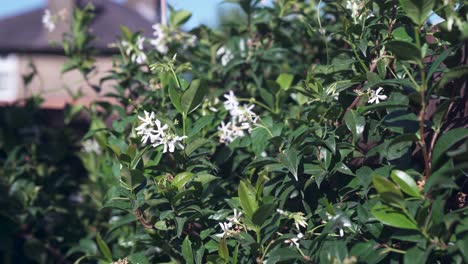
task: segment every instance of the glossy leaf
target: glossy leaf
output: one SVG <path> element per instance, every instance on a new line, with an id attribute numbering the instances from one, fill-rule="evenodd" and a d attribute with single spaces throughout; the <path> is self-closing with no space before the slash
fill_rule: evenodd
<path id="1" fill-rule="evenodd" d="M 400 0 L 400 2 L 407 16 L 411 18 L 415 24 L 420 26 L 424 24 L 424 23 L 428 18 L 435 5 L 435 0 Z"/>
<path id="2" fill-rule="evenodd" d="M 238 193 L 241 205 L 243 210 L 250 219 L 254 218 L 253 217 L 254 212 L 258 209 L 258 204 L 256 200 L 256 195 L 254 189 L 247 183 L 243 181 L 241 181 L 238 188 Z"/>
<path id="3" fill-rule="evenodd" d="M 353 136 L 353 141 L 357 141 L 364 131 L 365 127 L 365 118 L 359 115 L 356 111 L 352 110 L 346 113 L 344 118 L 346 125 L 351 132 Z"/>
<path id="4" fill-rule="evenodd" d="M 377 191 L 383 200 L 389 203 L 394 204 L 401 204 L 403 201 L 403 195 L 399 188 L 393 183 L 389 180 L 383 176 L 373 175 L 372 180 L 374 187 Z"/>
<path id="5" fill-rule="evenodd" d="M 189 114 L 193 111 L 199 106 L 202 101 L 208 90 L 208 85 L 207 87 L 206 83 L 199 79 L 196 79 L 191 82 L 189 87 L 184 91 L 181 97 L 181 107 L 183 111 L 183 113 L 188 114 Z"/>
<path id="6" fill-rule="evenodd" d="M 391 174 L 391 177 L 394 182 L 400 187 L 403 192 L 414 197 L 418 197 L 420 196 L 419 192 L 419 188 L 414 180 L 410 175 L 403 171 L 399 170 L 393 170 Z"/>
<path id="7" fill-rule="evenodd" d="M 182 254 L 184 258 L 186 264 L 193 264 L 194 262 L 194 257 L 192 248 L 192 244 L 189 238 L 189 236 L 186 236 L 182 244 Z"/>
<path id="8" fill-rule="evenodd" d="M 417 230 L 418 228 L 416 224 L 416 221 L 408 216 L 400 210 L 393 207 L 388 206 L 384 205 L 377 205 L 372 208 L 371 212 L 374 217 L 381 222 L 386 225 L 398 228 L 407 229 Z"/>

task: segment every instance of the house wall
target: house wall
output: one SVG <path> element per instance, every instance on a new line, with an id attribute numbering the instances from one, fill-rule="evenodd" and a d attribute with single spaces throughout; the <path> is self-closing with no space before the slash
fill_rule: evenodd
<path id="1" fill-rule="evenodd" d="M 66 103 L 73 103 L 88 104 L 95 99 L 100 97 L 85 81 L 81 74 L 76 70 L 61 74 L 61 69 L 66 60 L 65 56 L 53 55 L 25 55 L 17 54 L 16 56 L 18 63 L 16 100 L 20 100 L 28 97 L 34 94 L 40 94 L 45 100 L 42 107 L 56 109 L 63 108 Z M 90 83 L 99 85 L 99 81 L 112 67 L 112 59 L 109 57 L 98 57 L 96 60 L 96 72 L 90 75 Z M 23 83 L 23 76 L 32 72 L 31 65 L 34 65 L 38 74 L 26 87 Z M 102 88 L 101 94 L 111 90 L 112 82 L 106 82 Z M 83 97 L 77 100 L 73 100 L 71 94 L 78 94 L 80 90 L 83 94 Z M 12 101 L 6 100 L 0 98 L 0 101 Z"/>

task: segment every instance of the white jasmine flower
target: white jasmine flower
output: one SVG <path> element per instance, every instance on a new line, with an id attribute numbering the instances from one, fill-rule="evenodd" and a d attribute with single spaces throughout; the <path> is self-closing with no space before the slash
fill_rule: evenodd
<path id="1" fill-rule="evenodd" d="M 360 1 L 361 0 L 347 0 L 346 8 L 351 11 L 351 14 L 353 18 L 357 18 L 359 15 L 360 5 L 359 7 Z"/>
<path id="2" fill-rule="evenodd" d="M 158 23 L 158 24 L 153 25 L 154 33 L 152 34 L 156 37 L 150 41 L 151 44 L 155 46 L 156 50 L 162 54 L 167 54 L 168 50 L 167 41 L 168 36 L 165 32 L 164 27 L 163 25 Z"/>
<path id="3" fill-rule="evenodd" d="M 197 36 L 193 35 L 192 35 L 188 38 L 187 42 L 187 46 L 190 47 L 195 47 L 198 41 L 198 40 Z"/>
<path id="4" fill-rule="evenodd" d="M 138 119 L 140 119 L 142 123 L 139 127 L 136 128 L 136 130 L 139 130 L 143 128 L 141 127 L 153 126 L 154 124 L 155 113 L 153 112 L 150 113 L 145 110 L 144 112 L 145 116 L 145 117 L 138 116 Z"/>
<path id="5" fill-rule="evenodd" d="M 242 216 L 242 212 L 237 213 L 237 209 L 233 209 L 234 216 L 232 217 L 227 218 L 230 223 L 239 224 L 240 224 L 240 217 Z"/>
<path id="6" fill-rule="evenodd" d="M 221 64 L 222 66 L 226 66 L 234 57 L 234 56 L 231 51 L 224 46 L 222 46 L 217 50 L 216 55 L 219 57 L 221 57 Z"/>
<path id="7" fill-rule="evenodd" d="M 299 247 L 299 240 L 303 238 L 305 236 L 301 233 L 299 233 L 296 237 L 289 239 L 288 239 L 283 242 L 286 243 L 290 245 L 290 247 L 297 246 L 295 247 Z"/>
<path id="8" fill-rule="evenodd" d="M 136 42 L 137 49 L 142 50 L 143 50 L 143 48 L 144 42 L 146 38 L 142 36 L 138 36 Z"/>
<path id="9" fill-rule="evenodd" d="M 231 122 L 229 122 L 226 124 L 223 122 L 220 123 L 222 124 L 218 127 L 218 131 L 221 133 L 220 138 L 220 143 L 230 143 L 236 139 L 238 137 L 243 137 L 244 133 L 241 128 L 236 126 Z"/>
<path id="10" fill-rule="evenodd" d="M 145 111 L 145 117 L 138 117 L 142 122 L 142 124 L 136 128 L 137 134 L 142 136 L 141 142 L 145 144 L 149 141 L 153 147 L 157 147 L 163 144 L 163 153 L 170 152 L 174 152 L 176 148 L 185 149 L 181 142 L 184 139 L 188 136 L 179 136 L 169 130 L 167 123 L 163 125 L 159 119 L 155 119 L 155 115 L 152 111 L 150 115 L 149 113 Z"/>
<path id="11" fill-rule="evenodd" d="M 51 13 L 49 9 L 46 9 L 42 17 L 42 21 L 43 25 L 49 32 L 53 32 L 55 30 L 56 26 L 55 22 Z"/>
<path id="12" fill-rule="evenodd" d="M 126 41 L 121 41 L 121 45 L 125 50 L 124 51 L 127 56 L 130 56 L 131 61 L 140 64 L 144 63 L 147 59 L 147 57 L 143 50 L 144 40 L 145 42 L 145 37 L 139 36 L 138 35 L 135 45 L 132 44 Z"/>
<path id="13" fill-rule="evenodd" d="M 306 228 L 308 225 L 306 221 L 306 218 L 304 217 L 304 213 L 300 212 L 296 213 L 293 213 L 291 217 L 293 218 L 296 229 L 300 230 L 299 226 Z"/>
<path id="14" fill-rule="evenodd" d="M 236 118 L 237 121 L 245 126 L 251 127 L 249 123 L 255 124 L 259 117 L 251 110 L 256 106 L 253 104 L 248 106 L 244 105 L 239 107 L 233 108 L 230 112 L 231 115 Z"/>
<path id="15" fill-rule="evenodd" d="M 229 229 L 232 228 L 232 223 L 228 222 L 224 222 L 226 223 L 219 223 L 223 232 L 219 234 L 217 234 L 214 236 L 221 237 L 227 237 L 232 235 L 234 231 Z"/>
<path id="16" fill-rule="evenodd" d="M 224 103 L 224 107 L 229 111 L 236 109 L 239 105 L 239 103 L 237 97 L 234 95 L 233 91 L 229 91 L 229 94 L 225 94 L 224 97 L 226 100 Z"/>
<path id="17" fill-rule="evenodd" d="M 374 103 L 379 104 L 381 100 L 383 100 L 382 101 L 387 99 L 387 96 L 382 94 L 381 96 L 380 92 L 384 90 L 383 89 L 382 87 L 379 87 L 376 91 L 372 90 L 371 89 L 369 98 L 368 103 Z"/>
<path id="18" fill-rule="evenodd" d="M 92 153 L 101 154 L 102 152 L 100 147 L 97 141 L 93 139 L 88 139 L 90 140 L 87 140 L 82 143 L 83 149 L 86 153 Z"/>

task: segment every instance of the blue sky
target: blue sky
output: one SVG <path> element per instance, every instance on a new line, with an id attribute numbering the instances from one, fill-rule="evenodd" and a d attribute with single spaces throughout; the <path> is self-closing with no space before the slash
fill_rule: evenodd
<path id="1" fill-rule="evenodd" d="M 220 5 L 221 0 L 168 0 L 168 3 L 175 7 L 177 9 L 185 9 L 190 11 L 194 14 L 186 26 L 189 28 L 193 27 L 201 23 L 206 24 L 210 26 L 216 26 L 216 14 L 218 9 L 224 5 L 222 4 Z M 0 0 L 0 18 L 13 15 L 33 9 L 41 7 L 46 4 L 47 0 Z M 123 0 L 114 0 L 117 2 L 123 2 Z"/>

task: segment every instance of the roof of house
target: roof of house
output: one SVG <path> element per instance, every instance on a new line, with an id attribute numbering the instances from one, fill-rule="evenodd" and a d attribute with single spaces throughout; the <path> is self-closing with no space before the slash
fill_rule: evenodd
<path id="1" fill-rule="evenodd" d="M 0 20 L 0 53 L 8 53 L 12 52 L 23 53 L 63 53 L 61 46 L 57 44 L 51 45 L 48 39 L 48 34 L 42 23 L 42 17 L 46 8 L 41 8 L 25 13 Z M 124 25 L 133 31 L 143 31 L 145 35 L 150 36 L 152 32 L 152 23 L 133 10 L 127 7 L 113 2 L 109 0 L 91 0 L 95 7 L 96 15 L 90 26 L 92 34 L 96 36 L 91 45 L 97 49 L 99 53 L 113 53 L 117 50 L 113 48 L 109 48 L 109 44 L 117 40 L 116 36 L 121 34 L 120 26 Z"/>

